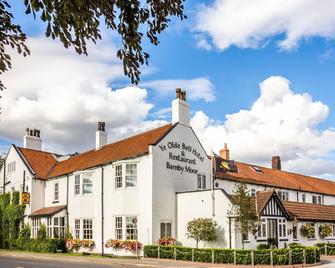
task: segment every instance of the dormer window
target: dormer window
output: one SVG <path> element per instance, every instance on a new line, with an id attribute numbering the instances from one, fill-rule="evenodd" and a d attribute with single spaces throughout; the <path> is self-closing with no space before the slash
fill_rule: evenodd
<path id="1" fill-rule="evenodd" d="M 249 168 L 255 172 L 259 173 L 263 173 L 263 172 L 259 167 L 255 166 L 249 166 Z"/>

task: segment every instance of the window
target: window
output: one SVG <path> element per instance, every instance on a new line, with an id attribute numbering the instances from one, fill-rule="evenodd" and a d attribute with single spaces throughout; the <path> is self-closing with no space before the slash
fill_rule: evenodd
<path id="1" fill-rule="evenodd" d="M 92 174 L 89 174 L 85 173 L 87 174 L 82 174 L 83 184 L 83 194 L 88 194 L 92 193 L 92 187 L 93 189 L 92 180 Z"/>
<path id="2" fill-rule="evenodd" d="M 206 175 L 202 174 L 197 174 L 197 188 L 200 189 L 206 189 Z"/>
<path id="3" fill-rule="evenodd" d="M 122 187 L 123 182 L 122 173 L 122 165 L 119 165 L 115 166 L 115 187 L 118 188 L 122 188 L 123 186 Z"/>
<path id="4" fill-rule="evenodd" d="M 264 219 L 262 219 L 260 225 L 258 227 L 258 237 L 265 238 L 266 236 L 266 220 Z"/>
<path id="5" fill-rule="evenodd" d="M 242 238 L 244 241 L 248 241 L 249 239 L 249 235 L 248 231 L 242 233 Z"/>
<path id="6" fill-rule="evenodd" d="M 306 194 L 302 194 L 302 202 L 305 203 L 306 203 Z"/>
<path id="7" fill-rule="evenodd" d="M 171 222 L 161 222 L 160 225 L 160 236 L 161 238 L 166 237 L 170 237 L 172 236 L 171 229 L 171 224 L 172 226 Z"/>
<path id="8" fill-rule="evenodd" d="M 75 175 L 74 191 L 75 196 L 76 195 L 80 194 L 80 175 L 78 174 L 79 175 Z"/>
<path id="9" fill-rule="evenodd" d="M 83 222 L 83 239 L 91 239 L 93 238 L 92 219 L 84 219 Z"/>
<path id="10" fill-rule="evenodd" d="M 7 173 L 9 174 L 15 172 L 15 170 L 16 162 L 14 161 L 7 164 Z"/>
<path id="11" fill-rule="evenodd" d="M 137 164 L 126 164 L 126 170 L 125 175 L 126 187 L 136 187 L 137 183 Z"/>
<path id="12" fill-rule="evenodd" d="M 117 217 L 115 217 L 115 239 L 122 240 L 123 238 L 123 226 L 122 221 L 123 223 L 123 218 L 119 216 Z"/>
<path id="13" fill-rule="evenodd" d="M 284 219 L 279 219 L 279 237 L 286 237 L 286 220 Z"/>
<path id="14" fill-rule="evenodd" d="M 126 217 L 126 239 L 129 240 L 137 240 L 137 218 L 136 216 L 134 217 Z"/>
<path id="15" fill-rule="evenodd" d="M 284 201 L 288 201 L 288 192 L 286 191 L 278 191 L 278 195 L 281 200 Z"/>
<path id="16" fill-rule="evenodd" d="M 74 232 L 75 239 L 80 239 L 80 219 L 75 219 L 75 223 Z"/>
<path id="17" fill-rule="evenodd" d="M 64 238 L 65 236 L 65 221 L 64 217 L 54 217 L 53 220 L 53 238 Z"/>
<path id="18" fill-rule="evenodd" d="M 37 237 L 37 233 L 41 223 L 41 219 L 39 218 L 33 218 L 32 221 L 32 237 L 35 238 Z"/>
<path id="19" fill-rule="evenodd" d="M 322 200 L 321 196 L 318 196 L 318 204 L 322 204 Z"/>
<path id="20" fill-rule="evenodd" d="M 298 227 L 297 229 L 297 224 L 293 224 L 292 230 L 293 240 L 297 240 L 298 238 L 297 234 L 299 233 L 297 233 Z"/>
<path id="21" fill-rule="evenodd" d="M 52 238 L 52 219 L 53 218 L 49 217 L 47 219 L 47 236 L 48 238 Z"/>
<path id="22" fill-rule="evenodd" d="M 59 183 L 55 183 L 54 186 L 54 201 L 59 201 Z"/>
<path id="23" fill-rule="evenodd" d="M 255 197 L 256 195 L 256 190 L 255 189 L 251 189 L 250 194 L 251 197 Z"/>

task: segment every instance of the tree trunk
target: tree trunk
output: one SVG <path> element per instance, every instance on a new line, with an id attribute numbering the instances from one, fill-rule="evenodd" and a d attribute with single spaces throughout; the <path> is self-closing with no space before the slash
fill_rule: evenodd
<path id="1" fill-rule="evenodd" d="M 196 243 L 196 248 L 198 248 L 198 246 L 199 240 L 197 238 Z"/>

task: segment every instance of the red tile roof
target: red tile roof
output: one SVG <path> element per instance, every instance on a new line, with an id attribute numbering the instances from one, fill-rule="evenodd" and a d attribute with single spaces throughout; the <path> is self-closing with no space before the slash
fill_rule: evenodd
<path id="1" fill-rule="evenodd" d="M 66 205 L 61 205 L 59 206 L 45 207 L 37 210 L 32 213 L 31 213 L 30 217 L 38 216 L 42 216 L 53 215 L 59 212 L 64 209 L 65 209 Z"/>
<path id="2" fill-rule="evenodd" d="M 106 145 L 98 150 L 91 150 L 72 157 L 64 161 L 58 162 L 51 171 L 48 177 L 54 177 L 64 175 L 75 171 L 82 170 L 101 165 L 110 162 L 134 157 L 149 153 L 149 145 L 156 143 L 170 131 L 175 126 L 170 124 L 166 125 L 162 126 L 122 140 Z"/>
<path id="3" fill-rule="evenodd" d="M 318 221 L 335 222 L 335 206 L 333 205 L 323 205 L 308 203 L 303 203 L 287 201 L 283 202 L 285 208 L 287 209 L 290 215 L 293 219 L 295 218 L 299 220 L 309 221 Z"/>
<path id="4" fill-rule="evenodd" d="M 231 162 L 237 167 L 237 172 L 229 171 L 224 168 L 220 167 L 220 162 L 223 161 L 221 158 L 216 157 L 217 168 L 216 171 L 216 178 L 221 179 L 236 181 L 242 181 L 266 186 L 270 187 L 274 187 L 311 192 L 323 194 L 335 195 L 335 181 L 326 180 L 295 173 L 288 172 L 279 170 L 272 170 L 274 169 L 239 162 L 230 161 L 228 165 L 232 165 Z"/>
<path id="5" fill-rule="evenodd" d="M 35 173 L 35 177 L 41 179 L 42 179 L 46 178 L 49 173 L 53 167 L 54 167 L 57 162 L 57 160 L 54 154 L 52 153 L 41 151 L 30 149 L 19 147 L 17 147 L 29 165 Z"/>
<path id="6" fill-rule="evenodd" d="M 272 189 L 271 191 L 260 191 L 256 193 L 256 203 L 257 214 L 260 214 L 268 202 L 271 198 L 274 193 Z"/>

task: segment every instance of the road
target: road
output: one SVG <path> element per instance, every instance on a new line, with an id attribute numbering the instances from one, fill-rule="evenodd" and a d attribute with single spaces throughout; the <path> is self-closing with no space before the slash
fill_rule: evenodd
<path id="1" fill-rule="evenodd" d="M 94 263 L 89 263 L 94 260 L 88 258 L 87 263 L 66 262 L 58 260 L 51 260 L 29 259 L 17 258 L 0 256 L 0 268 L 96 268 L 102 268 L 106 267 L 111 268 L 118 268 L 135 267 L 133 266 L 128 266 L 115 264 L 107 265 L 100 264 Z"/>

